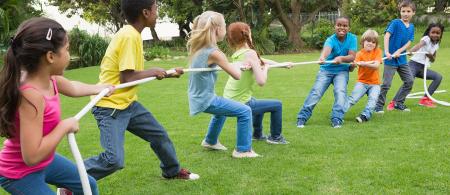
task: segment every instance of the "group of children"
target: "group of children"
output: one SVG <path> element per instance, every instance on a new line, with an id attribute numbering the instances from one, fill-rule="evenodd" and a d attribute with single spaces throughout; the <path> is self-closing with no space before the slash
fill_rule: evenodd
<path id="1" fill-rule="evenodd" d="M 166 131 L 150 112 L 137 101 L 137 87 L 114 90 L 114 85 L 153 76 L 158 78 L 179 77 L 183 72 L 181 68 L 175 68 L 176 72 L 170 75 L 160 68 L 144 69 L 143 49 L 141 33 L 144 28 L 154 26 L 157 18 L 157 4 L 155 0 L 121 0 L 122 10 L 129 24 L 120 29 L 111 41 L 100 66 L 99 84 L 91 85 L 65 79 L 62 75 L 64 68 L 68 65 L 70 56 L 68 49 L 69 42 L 66 31 L 55 21 L 44 18 L 33 18 L 22 23 L 11 41 L 0 76 L 1 87 L 0 92 L 0 134 L 7 138 L 0 153 L 0 185 L 11 194 L 54 194 L 46 184 L 51 184 L 71 191 L 75 194 L 82 194 L 81 184 L 75 164 L 55 152 L 58 144 L 68 132 L 78 132 L 78 122 L 75 118 L 61 119 L 59 93 L 72 97 L 95 95 L 105 88 L 111 88 L 111 93 L 96 104 L 92 111 L 100 130 L 100 143 L 105 151 L 84 161 L 93 194 L 99 194 L 95 181 L 105 177 L 124 167 L 124 138 L 126 130 L 147 141 L 161 162 L 162 176 L 168 179 L 196 180 L 200 176 L 181 167 L 176 155 L 175 149 Z M 266 83 L 269 66 L 277 62 L 261 58 L 254 48 L 249 25 L 239 22 L 230 24 L 227 30 L 223 15 L 216 12 L 206 11 L 194 19 L 192 31 L 188 41 L 189 63 L 191 68 L 219 67 L 230 75 L 221 98 L 215 94 L 216 71 L 193 72 L 189 76 L 188 96 L 190 114 L 206 113 L 213 114 L 206 135 L 200 146 L 214 150 L 227 150 L 218 138 L 227 117 L 237 117 L 237 141 L 232 156 L 236 158 L 251 158 L 260 156 L 252 148 L 252 140 L 264 140 L 270 144 L 286 144 L 290 143 L 282 136 L 282 101 L 257 99 L 252 96 L 256 85 L 262 86 Z M 315 84 L 298 115 L 297 127 L 302 127 L 311 116 L 314 108 L 330 84 L 334 85 L 335 102 L 332 109 L 331 122 L 333 127 L 341 127 L 346 111 L 366 93 L 370 97 L 365 109 L 356 119 L 360 122 L 369 120 L 373 111 L 381 111 L 394 74 L 397 69 L 404 83 L 402 89 L 394 99 L 393 109 L 406 110 L 403 101 L 411 88 L 413 76 L 420 77 L 421 69 L 435 58 L 437 48 L 444 28 L 436 23 L 429 26 L 421 42 L 411 50 L 429 52 L 424 55 L 415 54 L 408 65 L 404 56 L 400 56 L 411 43 L 415 27 L 409 22 L 415 10 L 414 4 L 407 1 L 400 4 L 402 19 L 391 22 L 386 31 L 385 48 L 386 58 L 383 85 L 379 86 L 378 68 L 382 62 L 377 33 L 372 30 L 365 31 L 361 40 L 362 51 L 357 52 L 357 37 L 350 33 L 350 20 L 345 17 L 337 18 L 335 28 L 336 33 L 327 39 L 320 57 L 321 65 Z M 359 66 L 357 82 L 351 96 L 347 97 L 347 85 L 350 72 L 355 66 Z M 234 52 L 231 64 L 216 44 L 226 38 Z M 262 132 L 263 115 L 271 112 L 270 133 L 267 137 Z M 431 72 L 427 78 L 434 80 L 429 91 L 433 93 L 442 78 L 438 73 Z M 431 105 L 425 96 L 420 103 L 427 106 Z"/>
<path id="2" fill-rule="evenodd" d="M 423 78 L 424 66 L 429 66 L 434 61 L 444 29 L 441 24 L 431 23 L 426 30 L 419 44 L 413 47 L 409 52 L 416 52 L 408 63 L 405 55 L 414 38 L 414 25 L 410 22 L 416 10 L 414 3 L 409 0 L 405 0 L 399 3 L 401 19 L 395 19 L 389 23 L 385 31 L 384 42 L 384 53 L 385 57 L 384 64 L 383 81 L 380 87 L 379 66 L 383 62 L 381 50 L 378 46 L 378 33 L 370 29 L 363 34 L 360 41 L 362 49 L 356 53 L 357 47 L 356 36 L 348 32 L 350 21 L 345 17 L 340 17 L 336 20 L 335 29 L 335 34 L 327 39 L 319 59 L 322 63 L 314 85 L 297 117 L 297 128 L 304 128 L 306 121 L 312 116 L 312 111 L 331 83 L 334 85 L 334 95 L 335 99 L 331 116 L 331 127 L 340 128 L 343 123 L 343 118 L 348 109 L 359 101 L 364 95 L 368 95 L 368 102 L 364 110 L 355 118 L 358 123 L 366 122 L 372 117 L 372 113 L 384 113 L 384 108 L 387 93 L 390 88 L 394 74 L 398 72 L 403 84 L 391 102 L 387 105 L 387 110 L 411 111 L 404 104 L 406 97 L 411 91 L 415 77 Z M 433 80 L 428 90 L 431 96 L 439 85 L 442 79 L 441 75 L 435 71 L 429 70 L 426 80 Z M 348 72 L 352 70 L 358 66 L 358 78 L 351 95 L 347 97 Z M 437 107 L 425 94 L 419 101 L 420 105 L 428 107 Z M 334 62 L 325 64 L 325 60 Z"/>

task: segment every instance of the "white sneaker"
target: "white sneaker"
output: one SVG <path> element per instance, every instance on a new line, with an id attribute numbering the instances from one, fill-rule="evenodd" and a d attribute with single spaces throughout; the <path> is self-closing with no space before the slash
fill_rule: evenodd
<path id="1" fill-rule="evenodd" d="M 235 150 L 234 150 L 232 154 L 232 157 L 237 158 L 250 158 L 261 157 L 260 155 L 256 153 L 252 150 L 245 152 L 239 152 Z"/>
<path id="2" fill-rule="evenodd" d="M 201 144 L 201 146 L 202 146 L 209 149 L 216 150 L 226 150 L 228 149 L 224 146 L 218 141 L 216 144 L 212 145 L 208 143 L 204 140 L 203 140 Z"/>

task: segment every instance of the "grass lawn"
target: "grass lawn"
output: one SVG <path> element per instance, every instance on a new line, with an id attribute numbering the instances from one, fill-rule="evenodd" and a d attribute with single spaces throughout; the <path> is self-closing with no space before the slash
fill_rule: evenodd
<path id="1" fill-rule="evenodd" d="M 311 118 L 304 129 L 298 129 L 295 125 L 297 112 L 307 96 L 314 82 L 319 65 L 306 65 L 288 70 L 284 69 L 274 69 L 270 71 L 268 84 L 263 88 L 258 88 L 254 96 L 258 98 L 275 98 L 283 101 L 283 134 L 291 143 L 287 145 L 269 145 L 264 142 L 254 142 L 253 149 L 264 157 L 253 159 L 231 159 L 231 153 L 236 141 L 235 119 L 229 119 L 226 123 L 219 139 L 230 150 L 223 152 L 208 151 L 202 148 L 200 144 L 206 132 L 211 115 L 203 114 L 193 117 L 189 116 L 187 94 L 188 74 L 179 79 L 155 81 L 140 86 L 139 101 L 149 109 L 166 129 L 175 145 L 179 160 L 183 166 L 201 175 L 200 180 L 195 181 L 163 180 L 160 175 L 159 161 L 146 143 L 130 133 L 126 134 L 125 153 L 125 168 L 98 182 L 101 194 L 312 194 L 450 194 L 450 130 L 449 125 L 450 107 L 439 106 L 435 109 L 423 108 L 417 104 L 418 99 L 409 99 L 405 102 L 411 109 L 411 113 L 403 113 L 396 111 L 388 112 L 383 115 L 377 115 L 368 123 L 358 124 L 354 119 L 364 107 L 367 99 L 365 97 L 346 114 L 344 126 L 340 129 L 331 129 L 329 117 L 334 99 L 331 86 L 315 109 Z M 99 141 L 99 131 L 91 113 L 80 121 L 80 131 L 76 136 L 83 158 L 96 155 L 102 151 Z M 450 90 L 450 37 L 447 33 L 432 69 L 445 76 L 439 89 Z M 67 71 L 65 75 L 70 79 L 93 83 L 98 81 L 99 66 Z M 88 102 L 88 98 L 75 99 L 62 97 L 63 118 L 75 115 Z M 316 52 L 307 54 L 264 56 L 270 59 L 296 62 L 317 60 L 319 54 Z M 186 66 L 186 59 L 173 61 L 149 62 L 148 66 L 160 66 L 166 68 L 177 66 Z M 58 152 L 72 159 L 67 140 L 65 139 L 58 147 Z M 226 74 L 220 73 L 216 88 L 217 94 L 221 95 L 227 78 Z M 400 84 L 400 78 L 396 75 L 393 85 L 387 96 L 388 100 L 392 99 Z M 353 72 L 350 77 L 348 93 L 353 89 L 357 73 Z M 417 79 L 412 92 L 423 91 L 421 79 Z M 450 101 L 450 92 L 433 96 L 441 100 Z M 264 133 L 268 133 L 269 121 L 266 115 Z M 0 189 L 0 194 L 6 193 Z"/>

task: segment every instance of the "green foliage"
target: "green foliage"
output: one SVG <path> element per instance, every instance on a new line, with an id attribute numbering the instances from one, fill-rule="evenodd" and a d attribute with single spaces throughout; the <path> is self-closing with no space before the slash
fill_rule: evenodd
<path id="1" fill-rule="evenodd" d="M 70 51 L 72 56 L 77 56 L 68 68 L 70 69 L 82 67 L 94 66 L 99 65 L 105 53 L 108 46 L 108 41 L 98 35 L 90 35 L 85 31 L 81 30 L 75 27 L 69 34 L 70 44 Z"/>
<path id="2" fill-rule="evenodd" d="M 154 45 L 156 46 L 152 46 L 146 49 L 144 56 L 145 60 L 149 61 L 150 60 L 157 58 L 163 59 L 167 59 L 169 57 L 170 51 L 168 48 L 160 46 Z"/>
<path id="3" fill-rule="evenodd" d="M 290 51 L 293 47 L 292 43 L 289 40 L 284 28 L 280 27 L 275 27 L 277 28 L 271 28 L 270 31 L 270 38 L 273 42 L 275 46 L 275 51 L 278 52 L 285 52 Z"/>
<path id="4" fill-rule="evenodd" d="M 317 22 L 313 23 L 309 23 L 305 28 L 304 30 L 307 32 L 311 31 L 312 33 L 309 35 L 301 37 L 305 40 L 305 41 L 309 47 L 315 48 L 319 49 L 323 47 L 324 42 L 326 41 L 327 37 L 331 36 L 334 32 L 334 24 L 328 20 L 324 19 L 322 19 Z"/>
<path id="5" fill-rule="evenodd" d="M 274 42 L 270 39 L 269 31 L 268 29 L 264 29 L 258 32 L 256 30 L 252 30 L 252 39 L 256 50 L 262 55 L 273 54 L 275 50 L 275 46 Z"/>

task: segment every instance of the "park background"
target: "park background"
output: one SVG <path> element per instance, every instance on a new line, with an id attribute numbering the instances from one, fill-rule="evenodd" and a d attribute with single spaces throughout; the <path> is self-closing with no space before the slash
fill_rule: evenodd
<path id="1" fill-rule="evenodd" d="M 201 179 L 193 182 L 164 180 L 160 176 L 159 162 L 147 143 L 130 134 L 126 136 L 125 149 L 125 169 L 98 182 L 101 194 L 295 194 L 334 194 L 338 193 L 349 194 L 450 194 L 450 133 L 448 125 L 450 109 L 441 105 L 434 109 L 425 108 L 417 105 L 417 99 L 409 99 L 405 102 L 412 110 L 409 114 L 395 111 L 375 116 L 369 123 L 359 124 L 353 121 L 366 104 L 366 97 L 348 112 L 342 129 L 332 129 L 329 123 L 329 116 L 334 98 L 331 90 L 327 91 L 304 130 L 295 128 L 296 115 L 313 85 L 319 65 L 306 65 L 289 69 L 274 69 L 270 71 L 267 85 L 257 90 L 254 97 L 280 99 L 283 103 L 283 133 L 291 143 L 285 146 L 275 146 L 255 141 L 253 148 L 264 158 L 236 160 L 231 158 L 231 151 L 217 152 L 204 150 L 200 145 L 207 128 L 210 116 L 205 114 L 194 117 L 188 116 L 187 85 L 187 74 L 179 79 L 153 81 L 140 87 L 139 99 L 166 128 L 176 148 L 179 159 L 183 166 L 201 175 Z M 155 29 L 151 30 L 153 39 L 145 41 L 146 67 L 159 66 L 168 69 L 178 66 L 187 67 L 185 38 L 194 17 L 205 10 L 215 10 L 225 14 L 227 22 L 244 21 L 251 25 L 257 49 L 267 58 L 279 61 L 303 62 L 317 60 L 323 41 L 333 33 L 333 22 L 338 15 L 348 15 L 352 20 L 351 31 L 359 36 L 368 28 L 376 29 L 381 35 L 389 21 L 398 16 L 395 0 L 368 1 L 244 0 L 191 1 L 175 0 L 158 0 L 161 21 L 171 21 L 180 27 L 178 37 L 158 36 Z M 84 31 L 81 25 L 70 30 L 72 63 L 64 75 L 70 79 L 93 83 L 98 82 L 99 64 L 112 34 L 120 28 L 125 22 L 118 11 L 120 6 L 117 0 L 76 1 L 52 0 L 46 3 L 30 0 L 1 0 L 0 5 L 0 51 L 3 55 L 7 48 L 9 39 L 22 21 L 31 17 L 44 15 L 43 6 L 55 5 L 65 15 L 80 15 L 87 21 L 103 27 L 108 33 L 95 33 Z M 418 8 L 413 22 L 416 26 L 415 44 L 420 39 L 428 23 L 441 22 L 449 29 L 449 3 L 445 0 L 420 0 L 415 2 Z M 95 155 L 102 151 L 99 141 L 99 132 L 93 116 L 89 114 L 80 121 L 80 131 L 76 136 L 83 158 Z M 432 69 L 442 74 L 444 78 L 439 89 L 449 89 L 450 39 L 447 30 Z M 73 116 L 88 102 L 88 98 L 64 98 L 62 99 L 63 117 Z M 230 149 L 235 145 L 235 119 L 228 119 L 220 138 L 221 142 Z M 217 94 L 221 95 L 227 78 L 226 74 L 220 72 L 216 90 Z M 68 144 L 65 139 L 58 147 L 58 152 L 72 159 Z M 400 85 L 400 80 L 397 75 L 387 97 L 391 99 Z M 352 90 L 356 79 L 356 73 L 352 72 L 348 86 L 348 94 Z M 417 79 L 412 92 L 423 91 L 422 79 Z M 449 92 L 433 96 L 438 99 L 450 101 Z M 220 46 L 228 55 L 232 52 L 223 41 Z M 265 117 L 265 133 L 268 133 L 269 117 Z M 0 58 L 0 67 L 4 63 Z M 7 193 L 0 189 L 0 194 Z"/>

